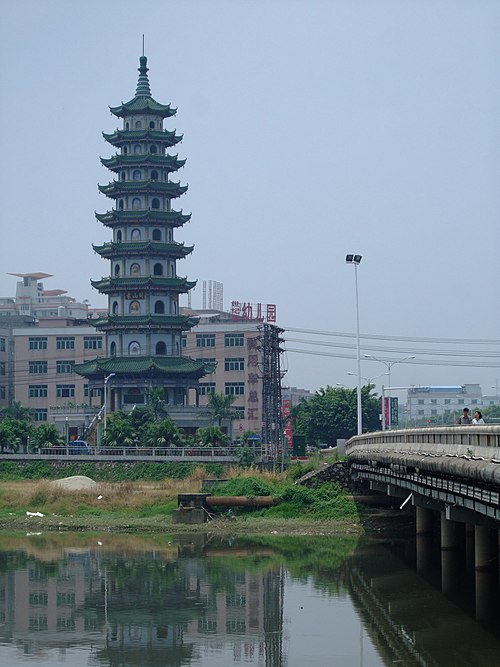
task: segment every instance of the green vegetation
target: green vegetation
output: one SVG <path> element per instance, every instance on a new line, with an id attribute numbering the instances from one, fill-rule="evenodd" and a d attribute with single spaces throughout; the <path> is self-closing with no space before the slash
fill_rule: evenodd
<path id="1" fill-rule="evenodd" d="M 347 439 L 356 434 L 357 430 L 357 396 L 356 389 L 351 389 L 327 386 L 326 389 L 322 388 L 309 400 L 302 399 L 300 403 L 292 409 L 293 428 L 294 433 L 306 435 L 309 444 L 326 443 L 334 447 L 338 439 L 343 438 Z M 379 418 L 380 406 L 378 397 L 372 393 L 374 385 L 362 386 L 362 406 L 364 431 L 374 431 L 380 428 Z"/>

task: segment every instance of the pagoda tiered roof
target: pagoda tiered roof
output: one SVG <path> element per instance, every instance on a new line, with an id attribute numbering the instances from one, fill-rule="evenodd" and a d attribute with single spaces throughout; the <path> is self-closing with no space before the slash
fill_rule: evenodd
<path id="1" fill-rule="evenodd" d="M 85 377 L 92 377 L 101 378 L 112 372 L 123 375 L 142 375 L 147 374 L 171 377 L 184 377 L 199 378 L 212 370 L 206 370 L 214 364 L 206 364 L 201 360 L 196 360 L 186 357 L 146 356 L 129 356 L 125 357 L 105 357 L 74 365 L 72 370 Z"/>
<path id="2" fill-rule="evenodd" d="M 168 278 L 160 276 L 145 276 L 143 277 L 107 277 L 97 281 L 91 281 L 92 286 L 102 293 L 115 293 L 121 291 L 145 290 L 145 289 L 161 291 L 168 290 L 180 293 L 184 293 L 195 287 L 197 281 L 188 281 L 186 277 L 182 277 Z"/>
<path id="3" fill-rule="evenodd" d="M 181 211 L 169 211 L 154 209 L 148 209 L 120 210 L 114 209 L 103 214 L 95 213 L 96 219 L 105 225 L 111 227 L 115 225 L 134 224 L 138 222 L 147 223 L 151 222 L 157 224 L 169 224 L 175 227 L 182 226 L 191 219 L 191 214 L 185 214 Z"/>
<path id="4" fill-rule="evenodd" d="M 160 194 L 173 198 L 178 197 L 185 193 L 188 189 L 187 185 L 183 186 L 178 182 L 151 180 L 141 181 L 113 181 L 106 185 L 97 185 L 100 192 L 111 198 L 122 196 L 126 194 L 143 193 Z"/>
<path id="5" fill-rule="evenodd" d="M 158 314 L 152 314 L 148 315 L 111 315 L 93 320 L 92 325 L 101 330 L 127 328 L 128 332 L 136 329 L 153 329 L 158 328 L 164 329 L 188 330 L 199 323 L 199 317 L 162 315 Z"/>
<path id="6" fill-rule="evenodd" d="M 182 243 L 165 243 L 154 241 L 148 241 L 144 242 L 127 242 L 113 243 L 115 242 L 106 243 L 100 246 L 93 245 L 94 251 L 104 258 L 113 258 L 124 255 L 129 256 L 140 256 L 144 255 L 151 256 L 166 256 L 180 259 L 185 257 L 193 251 L 194 246 L 186 246 Z"/>
<path id="7" fill-rule="evenodd" d="M 147 166 L 156 167 L 170 171 L 176 171 L 185 165 L 186 159 L 178 159 L 178 155 L 161 155 L 148 153 L 146 154 L 118 154 L 109 158 L 100 158 L 101 164 L 112 171 L 118 171 L 124 167 Z"/>
<path id="8" fill-rule="evenodd" d="M 141 113 L 147 113 L 165 118 L 174 116 L 177 112 L 177 108 L 174 108 L 169 105 L 164 105 L 157 102 L 151 97 L 143 96 L 136 96 L 131 100 L 114 107 L 109 107 L 111 113 L 118 117 L 125 117 L 134 114 Z"/>
<path id="9" fill-rule="evenodd" d="M 176 131 L 144 129 L 145 130 L 125 130 L 119 129 L 110 134 L 102 133 L 105 140 L 112 145 L 119 147 L 131 141 L 159 141 L 165 146 L 169 147 L 173 146 L 182 141 L 183 135 L 176 135 Z"/>

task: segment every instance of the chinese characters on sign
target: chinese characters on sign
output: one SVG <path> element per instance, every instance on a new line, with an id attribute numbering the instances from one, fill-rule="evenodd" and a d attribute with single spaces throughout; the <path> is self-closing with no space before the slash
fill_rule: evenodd
<path id="1" fill-rule="evenodd" d="M 237 320 L 241 319 L 246 320 L 256 320 L 269 323 L 276 323 L 276 304 L 253 304 L 246 302 L 232 301 L 231 306 L 231 314 L 233 315 L 233 319 Z"/>
<path id="2" fill-rule="evenodd" d="M 282 414 L 284 426 L 284 436 L 289 448 L 293 447 L 292 446 L 292 428 L 291 415 L 292 401 L 288 399 L 282 399 Z"/>

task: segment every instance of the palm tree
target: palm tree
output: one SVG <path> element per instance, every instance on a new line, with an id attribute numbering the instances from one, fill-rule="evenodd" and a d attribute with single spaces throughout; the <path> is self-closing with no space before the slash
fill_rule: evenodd
<path id="1" fill-rule="evenodd" d="M 218 423 L 219 428 L 222 427 L 223 420 L 228 420 L 233 421 L 236 417 L 236 412 L 232 407 L 236 397 L 233 395 L 227 395 L 220 393 L 210 393 L 207 405 L 207 413 L 211 418 L 214 424 Z"/>
<path id="2" fill-rule="evenodd" d="M 20 401 L 13 401 L 11 406 L 2 410 L 1 415 L 2 419 L 12 419 L 25 421 L 29 421 L 31 416 L 31 412 L 30 408 L 24 407 Z"/>

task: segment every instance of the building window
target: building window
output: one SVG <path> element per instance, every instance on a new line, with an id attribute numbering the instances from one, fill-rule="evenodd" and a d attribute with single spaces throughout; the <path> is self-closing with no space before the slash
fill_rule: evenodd
<path id="1" fill-rule="evenodd" d="M 59 398 L 71 398 L 75 397 L 75 384 L 56 384 L 56 396 Z"/>
<path id="2" fill-rule="evenodd" d="M 244 358 L 225 358 L 225 371 L 244 371 Z"/>
<path id="3" fill-rule="evenodd" d="M 196 347 L 215 347 L 215 342 L 216 338 L 215 334 L 196 334 Z"/>
<path id="4" fill-rule="evenodd" d="M 47 348 L 47 337 L 29 337 L 29 349 L 32 350 L 46 350 Z"/>
<path id="5" fill-rule="evenodd" d="M 152 240 L 155 241 L 161 241 L 161 230 L 159 229 L 154 229 L 152 235 Z"/>
<path id="6" fill-rule="evenodd" d="M 162 276 L 163 274 L 163 267 L 161 263 L 155 263 L 153 268 L 153 272 L 154 276 Z"/>
<path id="7" fill-rule="evenodd" d="M 64 336 L 60 337 L 56 337 L 56 349 L 60 350 L 61 349 L 75 349 L 75 338 L 68 336 Z"/>
<path id="8" fill-rule="evenodd" d="M 102 349 L 102 337 L 100 336 L 84 336 L 84 349 Z"/>
<path id="9" fill-rule="evenodd" d="M 4 361 L 0 362 L 0 376 L 5 376 L 6 374 L 6 362 L 2 362 Z"/>
<path id="10" fill-rule="evenodd" d="M 0 352 L 5 352 L 6 350 L 6 339 L 4 338 L 0 338 Z"/>
<path id="11" fill-rule="evenodd" d="M 422 416 L 426 413 L 425 412 L 424 410 L 418 410 L 418 415 Z"/>
<path id="12" fill-rule="evenodd" d="M 73 362 L 71 361 L 67 361 L 57 360 L 56 363 L 56 373 L 59 374 L 63 374 L 70 373 L 72 372 L 72 368 Z"/>
<path id="13" fill-rule="evenodd" d="M 88 384 L 84 384 L 83 388 L 84 390 L 84 397 L 89 397 L 89 386 Z"/>
<path id="14" fill-rule="evenodd" d="M 437 415 L 437 411 L 436 409 L 432 409 L 431 411 L 431 415 Z"/>
<path id="15" fill-rule="evenodd" d="M 437 403 L 437 399 L 431 399 L 431 401 L 430 401 L 432 405 L 436 405 Z"/>
<path id="16" fill-rule="evenodd" d="M 29 374 L 47 374 L 48 370 L 48 361 L 29 361 Z"/>
<path id="17" fill-rule="evenodd" d="M 473 405 L 477 405 L 478 403 L 479 402 L 475 399 L 474 399 L 469 402 Z"/>
<path id="18" fill-rule="evenodd" d="M 3 384 L 1 387 L 0 385 L 0 399 L 5 399 L 6 397 L 6 388 Z"/>
<path id="19" fill-rule="evenodd" d="M 32 385 L 29 385 L 29 398 L 38 398 L 47 397 L 48 393 L 48 385 L 44 384 L 36 384 Z"/>
<path id="20" fill-rule="evenodd" d="M 202 397 L 203 396 L 216 393 L 216 383 L 200 383 L 199 386 L 199 393 Z"/>
<path id="21" fill-rule="evenodd" d="M 424 399 L 418 399 L 418 405 L 424 405 Z"/>
<path id="22" fill-rule="evenodd" d="M 229 382 L 225 384 L 225 395 L 244 395 L 244 382 Z"/>
<path id="23" fill-rule="evenodd" d="M 465 401 L 464 399 L 458 399 L 457 403 L 459 404 L 457 405 L 463 405 Z"/>
<path id="24" fill-rule="evenodd" d="M 244 346 L 244 334 L 234 333 L 236 334 L 225 334 L 225 347 L 239 347 Z"/>
<path id="25" fill-rule="evenodd" d="M 184 349 L 187 345 L 187 336 L 183 335 L 181 338 L 181 344 Z"/>
<path id="26" fill-rule="evenodd" d="M 445 399 L 444 402 L 445 405 L 449 405 L 451 402 L 451 400 L 449 399 Z"/>
<path id="27" fill-rule="evenodd" d="M 244 419 L 245 417 L 245 407 L 243 406 L 232 406 L 232 409 L 235 415 L 235 419 Z"/>
<path id="28" fill-rule="evenodd" d="M 155 314 L 164 314 L 165 310 L 164 302 L 162 301 L 156 301 L 154 306 L 154 310 Z"/>
<path id="29" fill-rule="evenodd" d="M 155 352 L 157 356 L 162 356 L 166 355 L 166 346 L 165 342 L 161 341 L 156 344 Z"/>
<path id="30" fill-rule="evenodd" d="M 31 414 L 34 421 L 47 421 L 48 417 L 48 409 L 42 408 L 32 408 L 31 410 Z"/>

